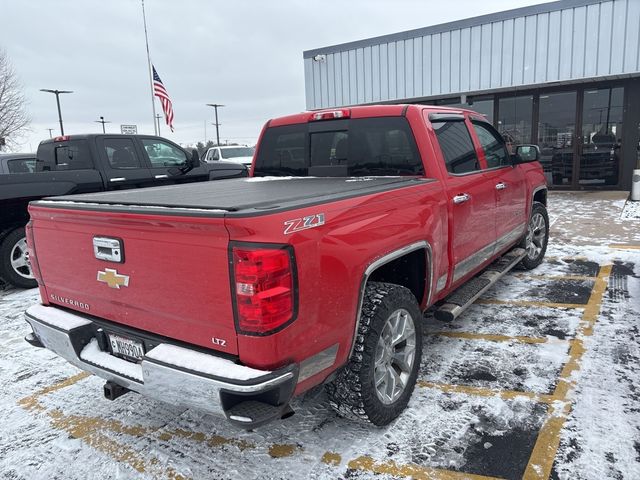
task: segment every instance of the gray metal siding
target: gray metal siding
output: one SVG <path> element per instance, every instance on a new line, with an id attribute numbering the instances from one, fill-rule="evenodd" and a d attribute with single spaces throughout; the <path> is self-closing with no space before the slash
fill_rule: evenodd
<path id="1" fill-rule="evenodd" d="M 304 65 L 306 104 L 309 109 L 387 101 L 395 101 L 573 80 L 640 73 L 640 0 L 564 0 L 557 2 L 485 16 L 444 25 L 336 46 L 305 52 Z M 318 62 L 312 58 L 316 55 L 322 55 Z"/>

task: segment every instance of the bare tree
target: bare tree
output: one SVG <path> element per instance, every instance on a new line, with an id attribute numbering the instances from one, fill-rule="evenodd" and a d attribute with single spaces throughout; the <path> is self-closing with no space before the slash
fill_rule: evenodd
<path id="1" fill-rule="evenodd" d="M 31 120 L 26 110 L 27 99 L 24 95 L 22 86 L 19 81 L 5 51 L 0 50 L 0 150 L 13 148 L 18 146 L 20 137 L 25 133 Z"/>

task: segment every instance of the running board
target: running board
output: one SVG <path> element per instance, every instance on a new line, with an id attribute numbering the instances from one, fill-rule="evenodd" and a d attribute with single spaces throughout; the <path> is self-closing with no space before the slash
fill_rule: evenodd
<path id="1" fill-rule="evenodd" d="M 444 299 L 444 304 L 439 307 L 434 313 L 434 317 L 440 321 L 449 322 L 453 321 L 472 304 L 485 292 L 514 267 L 525 257 L 526 251 L 521 248 L 515 248 L 504 255 L 497 260 L 488 267 L 479 275 L 464 284 Z"/>

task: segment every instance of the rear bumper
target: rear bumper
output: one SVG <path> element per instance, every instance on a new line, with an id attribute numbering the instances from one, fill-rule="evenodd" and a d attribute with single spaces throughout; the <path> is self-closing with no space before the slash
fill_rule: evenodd
<path id="1" fill-rule="evenodd" d="M 54 307 L 35 305 L 26 310 L 26 319 L 32 328 L 35 338 L 28 336 L 29 343 L 37 346 L 38 342 L 79 368 L 146 396 L 165 402 L 190 408 L 195 408 L 213 414 L 224 414 L 233 423 L 246 428 L 252 428 L 276 419 L 287 407 L 296 385 L 298 374 L 298 365 L 291 365 L 273 372 L 257 370 L 237 364 L 229 360 L 175 345 L 161 343 L 147 352 L 140 363 L 130 362 L 100 350 L 96 336 L 96 325 L 88 318 Z M 272 418 L 252 418 L 235 416 L 229 411 L 246 400 L 271 405 Z"/>

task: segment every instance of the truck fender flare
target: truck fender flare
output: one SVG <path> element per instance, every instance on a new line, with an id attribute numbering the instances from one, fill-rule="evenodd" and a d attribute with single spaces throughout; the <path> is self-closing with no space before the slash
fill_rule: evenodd
<path id="1" fill-rule="evenodd" d="M 432 295 L 433 275 L 432 248 L 430 243 L 425 240 L 421 240 L 392 251 L 372 261 L 367 267 L 364 272 L 359 291 L 359 297 L 356 318 L 349 354 L 347 358 L 351 358 L 355 345 L 355 341 L 360 322 L 365 290 L 370 276 L 374 272 L 380 267 L 405 255 L 418 250 L 424 249 L 426 253 L 427 263 L 426 267 L 427 271 L 426 279 L 427 283 L 425 290 L 426 300 L 426 306 L 430 305 Z M 417 299 L 419 303 L 421 299 Z"/>
<path id="2" fill-rule="evenodd" d="M 546 194 L 548 191 L 548 187 L 545 185 L 541 185 L 532 189 L 530 203 L 528 207 L 528 214 L 527 219 L 531 214 L 531 213 L 533 206 L 535 197 L 538 192 L 543 191 L 545 192 L 545 200 L 546 198 Z"/>

